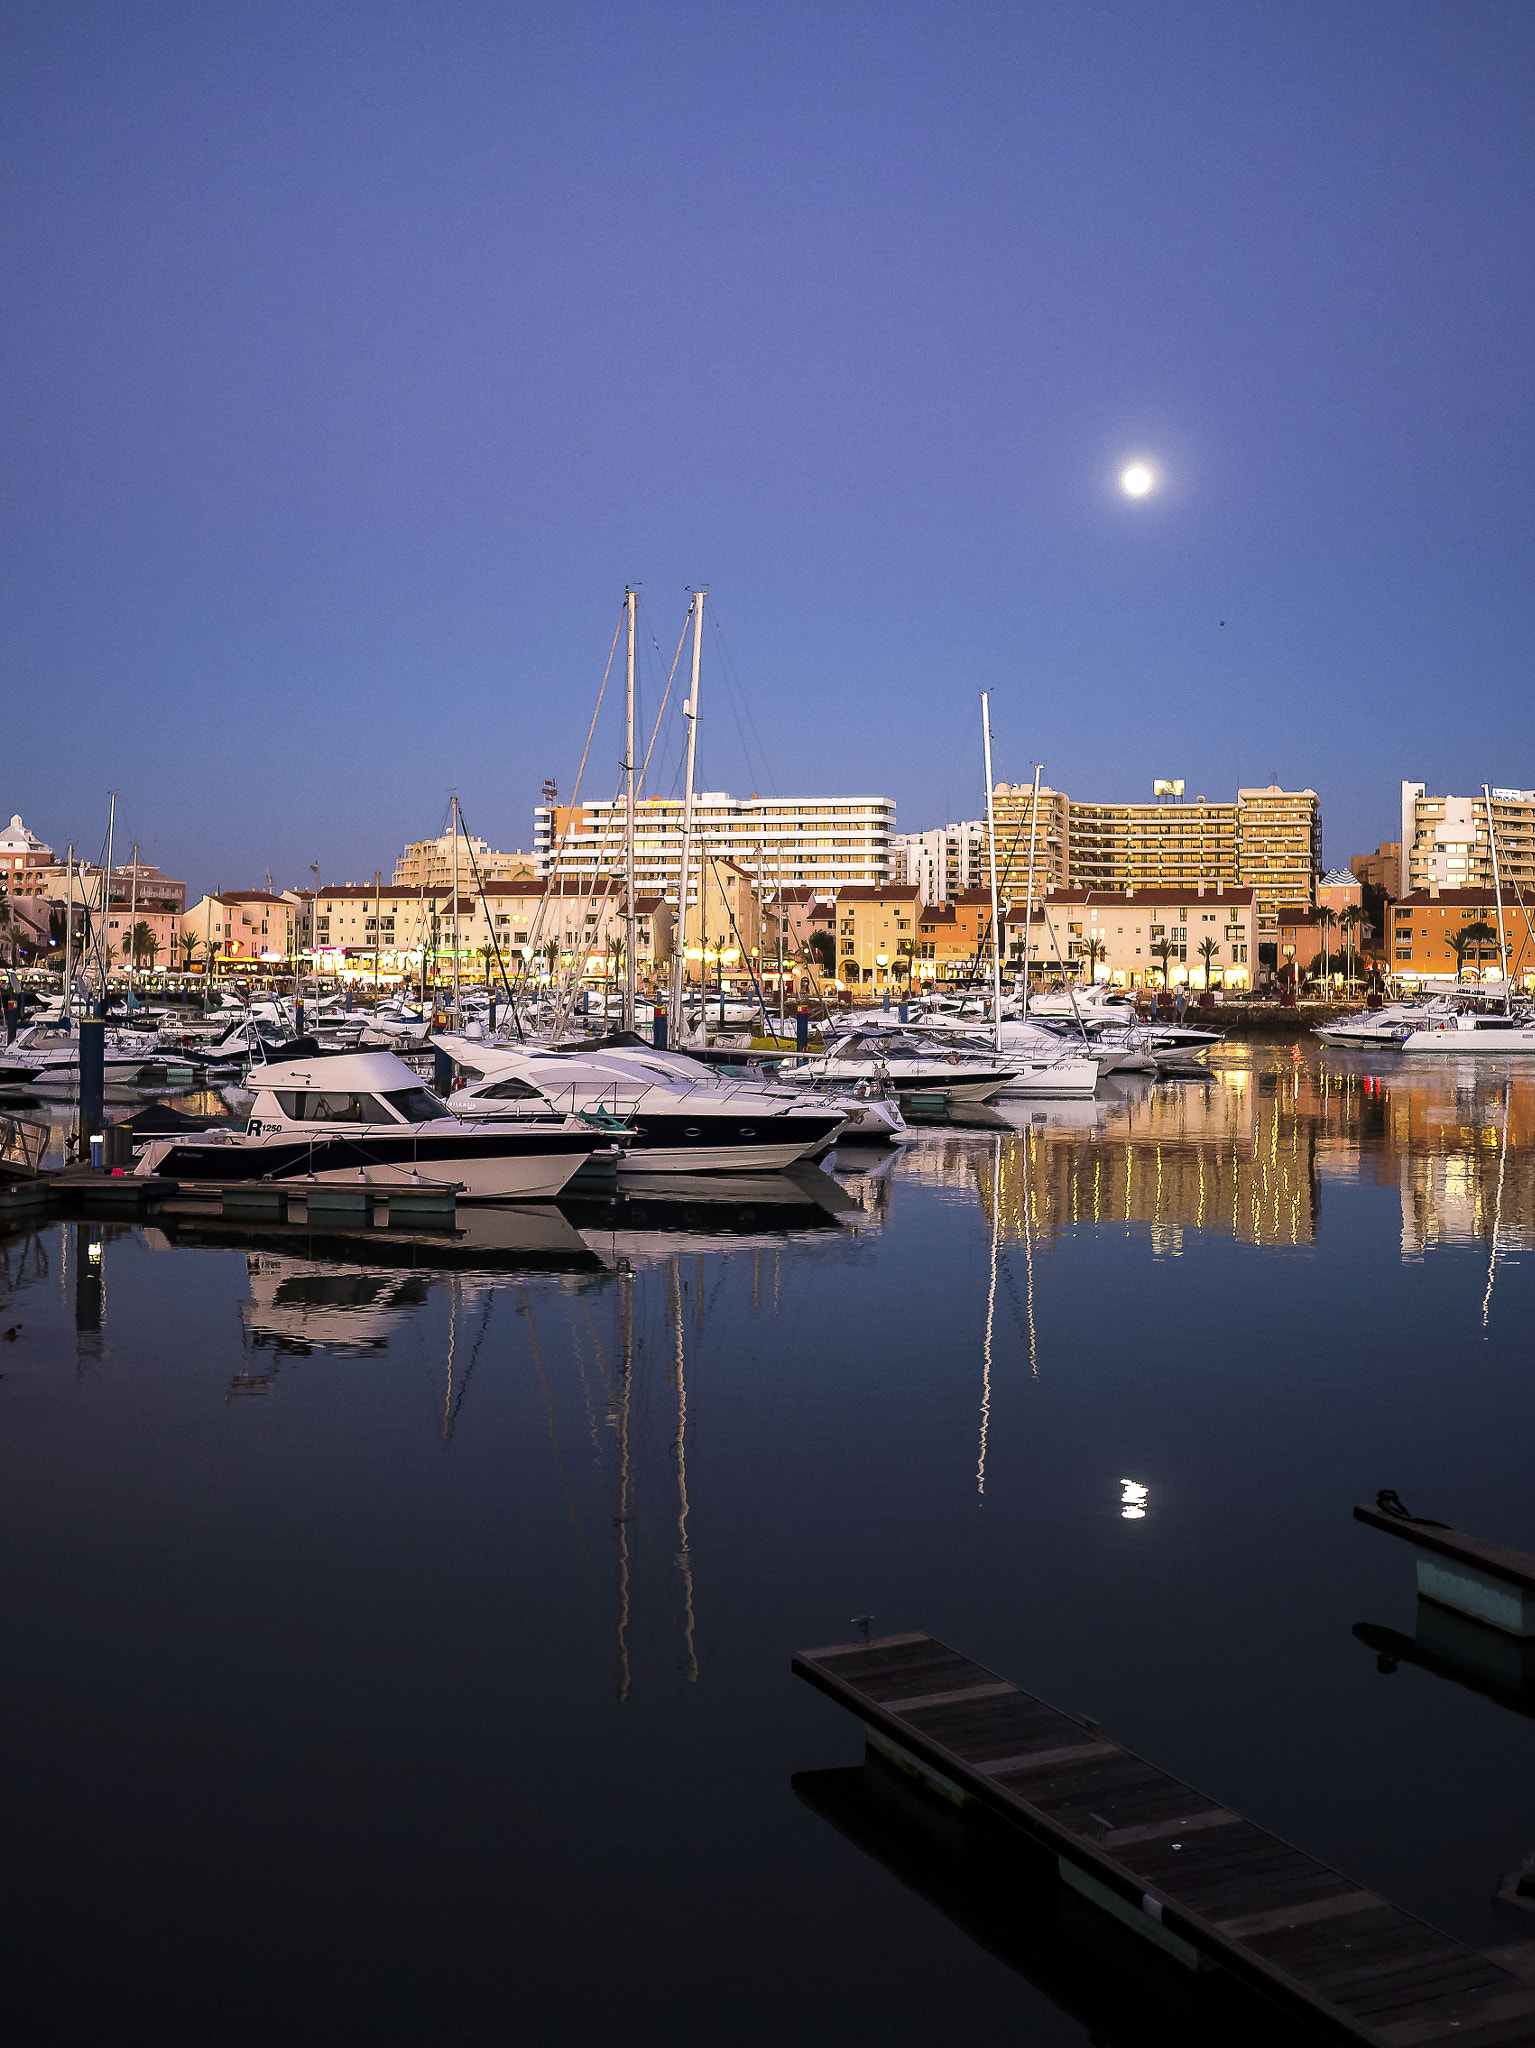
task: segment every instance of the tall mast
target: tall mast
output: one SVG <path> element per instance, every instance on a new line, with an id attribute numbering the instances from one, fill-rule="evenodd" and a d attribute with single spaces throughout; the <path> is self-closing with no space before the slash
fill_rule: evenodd
<path id="1" fill-rule="evenodd" d="M 626 658 L 625 820 L 624 835 L 625 905 L 625 982 L 621 1023 L 624 1030 L 633 1031 L 635 1021 L 636 993 L 636 907 L 634 877 L 635 841 L 635 656 L 637 591 L 631 586 L 626 588 L 627 635 Z"/>
<path id="2" fill-rule="evenodd" d="M 98 954 L 102 975 L 101 998 L 104 1005 L 107 999 L 108 941 L 110 896 L 115 822 L 115 791 L 109 794 L 109 823 L 105 874 L 103 884 L 98 943 Z"/>
<path id="3" fill-rule="evenodd" d="M 132 859 L 129 934 L 129 988 L 131 996 L 134 987 L 136 960 L 135 936 L 136 932 L 136 900 L 138 857 L 138 842 L 133 845 Z"/>
<path id="4" fill-rule="evenodd" d="M 459 1006 L 460 1002 L 460 932 L 459 909 L 459 870 L 458 851 L 459 819 L 458 800 L 456 794 L 452 798 L 452 828 L 453 832 L 451 874 L 453 897 L 452 929 L 453 935 L 453 1030 L 460 1030 Z"/>
<path id="5" fill-rule="evenodd" d="M 705 591 L 702 587 L 693 593 L 692 607 L 694 631 L 690 696 L 684 712 L 687 720 L 686 761 L 677 935 L 674 940 L 672 985 L 669 1009 L 669 1043 L 680 1041 L 682 1021 L 682 999 L 694 793 L 697 724 L 699 707 L 702 617 Z M 700 905 L 702 909 L 703 878 L 700 874 Z"/>
<path id="6" fill-rule="evenodd" d="M 1510 1010 L 1510 993 L 1508 979 L 1508 960 L 1503 902 L 1501 892 L 1500 874 L 1489 786 L 1484 783 L 1484 798 L 1492 860 L 1497 910 L 1500 960 L 1504 989 L 1505 1013 Z"/>
<path id="7" fill-rule="evenodd" d="M 988 693 L 982 692 L 981 698 L 989 855 L 993 958 L 994 1024 L 994 1043 L 997 1051 L 1001 1052 L 1001 964 L 993 793 Z"/>
<path id="8" fill-rule="evenodd" d="M 1030 939 L 1035 867 L 1035 852 L 1038 799 L 1042 764 L 1036 764 L 1031 812 L 1031 820 L 1024 935 L 1024 992 L 1023 1015 L 1026 1021 L 1028 1014 Z"/>
<path id="9" fill-rule="evenodd" d="M 64 1029 L 68 1031 L 72 1014 L 71 1003 L 71 988 L 73 941 L 73 902 L 74 880 L 73 847 L 71 842 L 68 847 L 67 861 L 66 931 L 63 986 L 63 1007 Z"/>

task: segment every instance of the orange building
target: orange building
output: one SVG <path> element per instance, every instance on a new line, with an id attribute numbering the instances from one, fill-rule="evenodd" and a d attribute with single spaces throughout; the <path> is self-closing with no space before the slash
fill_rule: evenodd
<path id="1" fill-rule="evenodd" d="M 1497 937 L 1464 944 L 1458 964 L 1454 937 L 1478 924 L 1495 935 L 1498 927 L 1497 905 L 1491 891 L 1480 889 L 1449 890 L 1434 886 L 1409 893 L 1388 910 L 1388 969 L 1395 974 L 1410 976 L 1455 976 L 1458 970 L 1468 978 L 1497 979 L 1501 973 Z M 1505 902 L 1503 916 L 1511 981 L 1535 986 L 1535 911 Z"/>

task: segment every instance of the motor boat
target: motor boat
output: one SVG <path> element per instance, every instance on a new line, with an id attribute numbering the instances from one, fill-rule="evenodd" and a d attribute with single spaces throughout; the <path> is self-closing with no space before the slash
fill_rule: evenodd
<path id="1" fill-rule="evenodd" d="M 1036 1023 L 1004 1016 L 1001 1026 L 984 1026 L 984 1031 L 1000 1044 L 989 1044 L 973 1022 L 950 1014 L 927 1017 L 915 1035 L 946 1051 L 951 1043 L 1006 1064 L 1013 1070 L 1015 1084 L 1003 1090 L 1003 1094 L 1077 1095 L 1090 1092 L 1077 1068 L 1090 1063 L 1096 1079 L 1137 1062 L 1137 1055 L 1121 1044 L 1113 1043 L 1095 1031 L 1053 1030 Z M 1060 1086 L 1050 1087 L 1050 1072 Z"/>
<path id="2" fill-rule="evenodd" d="M 1315 1027 L 1313 1032 L 1323 1043 L 1340 1048 L 1354 1047 L 1362 1049 L 1400 1049 L 1405 1039 L 1414 1031 L 1440 1028 L 1453 1022 L 1457 1007 L 1440 995 L 1425 1002 L 1397 1002 L 1373 1011 L 1356 1012 Z"/>
<path id="3" fill-rule="evenodd" d="M 815 1156 L 838 1139 L 848 1115 L 837 1101 L 807 1101 L 800 1091 L 710 1069 L 681 1055 L 655 1050 L 643 1043 L 595 1042 L 563 1049 L 438 1034 L 433 1043 L 449 1055 L 465 1080 L 449 1099 L 457 1116 L 515 1122 L 552 1113 L 602 1114 L 634 1132 L 619 1166 L 621 1180 L 643 1175 L 778 1169 Z"/>
<path id="4" fill-rule="evenodd" d="M 77 1028 L 38 1023 L 26 1026 L 0 1054 L 0 1086 L 24 1081 L 33 1086 L 77 1089 L 80 1084 L 80 1038 Z M 167 1068 L 183 1065 L 153 1034 L 129 1032 L 109 1027 L 103 1032 L 103 1080 L 108 1086 L 139 1085 L 141 1076 L 148 1076 L 151 1083 L 162 1084 Z"/>
<path id="5" fill-rule="evenodd" d="M 865 1079 L 875 1081 L 899 1095 L 940 1095 L 950 1104 L 982 1104 L 994 1098 L 1015 1078 L 1008 1065 L 990 1054 L 980 1055 L 968 1049 L 944 1049 L 907 1031 L 879 1032 L 866 1028 L 833 1040 L 825 1051 L 799 1059 L 790 1056 L 778 1070 L 780 1076 L 802 1088 L 827 1083 L 850 1087 Z M 1095 1084 L 1097 1069 L 1089 1069 Z"/>
<path id="6" fill-rule="evenodd" d="M 621 1125 L 599 1130 L 580 1118 L 551 1118 L 521 1125 L 456 1116 L 393 1052 L 318 1053 L 252 1068 L 249 1080 L 255 1096 L 245 1133 L 206 1132 L 199 1138 L 157 1137 L 138 1150 L 135 1172 L 186 1181 L 316 1180 L 322 1182 L 370 1181 L 377 1186 L 454 1185 L 463 1201 L 552 1199 L 596 1152 L 612 1157 L 626 1140 Z"/>
<path id="7" fill-rule="evenodd" d="M 1488 1056 L 1535 1055 L 1535 1015 L 1528 1011 L 1505 1011 L 1493 1012 L 1464 1009 L 1411 1030 L 1400 1043 L 1402 1053 L 1469 1054 Z"/>

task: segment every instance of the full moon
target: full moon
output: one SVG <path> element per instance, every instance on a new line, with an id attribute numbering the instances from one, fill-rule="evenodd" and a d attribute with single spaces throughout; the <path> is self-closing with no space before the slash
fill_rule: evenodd
<path id="1" fill-rule="evenodd" d="M 1153 473 L 1145 464 L 1133 463 L 1122 472 L 1120 480 L 1123 490 L 1132 497 L 1140 497 L 1146 495 L 1151 489 L 1155 481 Z"/>

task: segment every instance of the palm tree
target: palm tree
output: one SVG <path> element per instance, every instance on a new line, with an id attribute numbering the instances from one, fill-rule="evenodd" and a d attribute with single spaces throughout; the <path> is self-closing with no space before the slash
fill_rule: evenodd
<path id="1" fill-rule="evenodd" d="M 1161 962 L 1165 989 L 1170 987 L 1169 970 L 1169 962 L 1176 949 L 1171 941 L 1165 935 L 1151 947 L 1151 951 Z"/>
<path id="2" fill-rule="evenodd" d="M 1351 955 L 1355 933 L 1365 920 L 1362 908 L 1357 905 L 1349 905 L 1343 911 L 1339 919 L 1339 926 L 1344 935 L 1345 947 L 1345 971 L 1346 979 L 1351 979 Z"/>
<path id="3" fill-rule="evenodd" d="M 133 963 L 136 968 L 141 959 L 147 957 L 152 969 L 154 956 L 158 949 L 158 942 L 148 922 L 141 920 L 134 924 L 130 933 L 130 944 Z"/>
<path id="4" fill-rule="evenodd" d="M 1321 979 L 1325 981 L 1327 975 L 1328 961 L 1327 934 L 1337 923 L 1336 915 L 1328 905 L 1320 905 L 1316 914 L 1322 940 L 1321 959 Z"/>
<path id="5" fill-rule="evenodd" d="M 1477 919 L 1449 935 L 1449 943 L 1454 951 L 1456 960 L 1457 978 L 1462 972 L 1466 953 L 1471 950 L 1498 943 L 1498 935 L 1495 929 L 1483 920 Z"/>
<path id="6" fill-rule="evenodd" d="M 179 942 L 183 957 L 183 972 L 189 974 L 192 968 L 200 943 L 194 934 L 187 932 L 182 932 Z"/>
<path id="7" fill-rule="evenodd" d="M 1201 941 L 1197 950 L 1204 964 L 1204 983 L 1206 991 L 1210 990 L 1212 964 L 1219 951 L 1219 942 L 1210 937 L 1206 937 Z"/>
<path id="8" fill-rule="evenodd" d="M 1095 980 L 1095 971 L 1098 961 L 1106 957 L 1106 945 L 1096 934 L 1087 938 L 1082 947 L 1082 953 L 1088 964 L 1090 984 Z"/>

